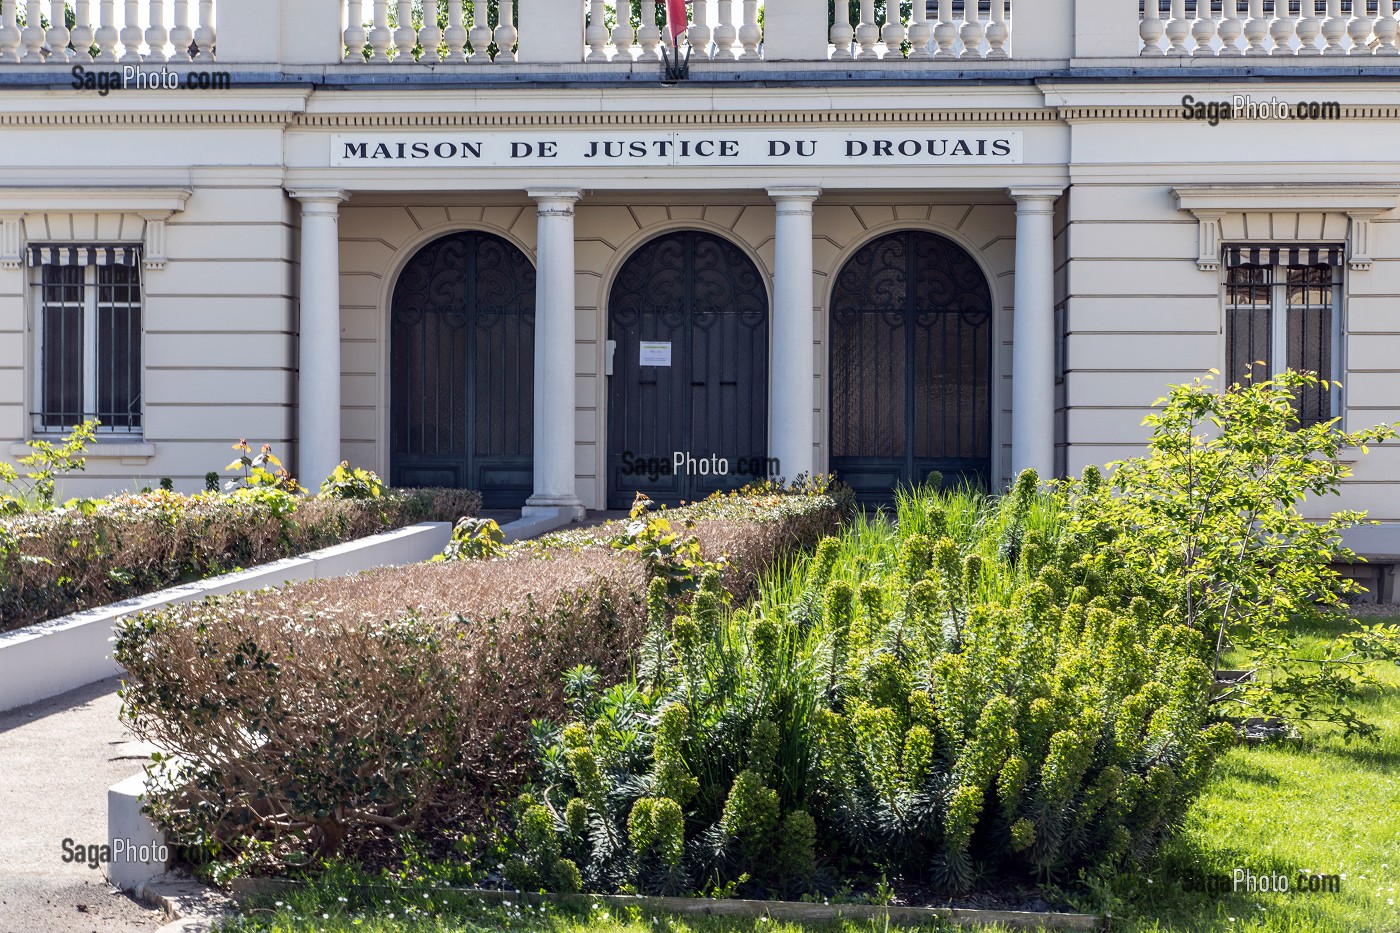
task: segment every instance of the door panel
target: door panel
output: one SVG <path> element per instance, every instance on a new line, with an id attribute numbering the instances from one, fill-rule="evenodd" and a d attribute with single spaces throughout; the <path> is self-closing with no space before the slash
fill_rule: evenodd
<path id="1" fill-rule="evenodd" d="M 526 255 L 504 239 L 479 232 L 460 232 L 443 237 L 422 248 L 404 270 L 394 290 L 391 333 L 391 481 L 396 485 L 446 485 L 481 490 L 487 508 L 519 508 L 532 491 L 533 393 L 535 272 Z"/>
<path id="2" fill-rule="evenodd" d="M 615 281 L 609 302 L 609 339 L 616 342 L 609 388 L 608 507 L 629 508 L 636 491 L 668 504 L 694 500 L 720 489 L 737 488 L 749 478 L 738 476 L 738 460 L 762 457 L 767 448 L 767 297 L 762 276 L 750 260 L 732 243 L 707 233 L 684 231 L 651 240 L 630 257 Z M 671 365 L 642 365 L 643 342 L 669 344 Z M 729 475 L 717 475 L 711 458 L 723 458 L 728 463 Z M 675 469 L 675 453 L 688 455 L 680 470 Z"/>
<path id="3" fill-rule="evenodd" d="M 985 485 L 990 468 L 991 386 L 991 291 L 979 267 L 966 251 L 945 238 L 921 231 L 903 231 L 878 238 L 860 249 L 841 270 L 833 294 L 830 335 L 831 369 L 831 466 L 868 505 L 890 501 L 895 486 L 921 481 L 932 471 L 942 472 L 946 483 L 970 481 Z"/>

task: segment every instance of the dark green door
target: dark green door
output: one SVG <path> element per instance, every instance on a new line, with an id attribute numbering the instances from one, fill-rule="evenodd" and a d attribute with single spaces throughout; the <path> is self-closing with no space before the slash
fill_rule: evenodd
<path id="1" fill-rule="evenodd" d="M 419 250 L 401 274 L 393 295 L 391 337 L 391 482 L 397 486 L 445 486 L 480 490 L 487 508 L 519 508 L 532 491 L 533 398 L 535 270 L 523 252 L 501 237 L 477 232 L 460 232 L 441 237 Z"/>
<path id="2" fill-rule="evenodd" d="M 610 292 L 608 337 L 612 353 L 609 395 L 608 504 L 613 509 L 629 508 L 637 491 L 666 504 L 697 500 L 717 490 L 736 488 L 753 479 L 753 464 L 766 463 L 768 382 L 768 298 L 762 274 L 737 246 L 718 236 L 701 231 L 678 231 L 647 242 L 626 261 Z"/>
<path id="3" fill-rule="evenodd" d="M 991 459 L 991 374 L 992 304 L 989 286 L 977 263 L 962 247 L 943 237 L 923 231 L 901 231 L 878 238 L 861 248 L 841 269 L 833 293 L 830 326 L 831 470 L 853 487 L 862 503 L 877 504 L 889 501 L 896 486 L 924 480 L 933 470 L 943 473 L 946 484 L 967 480 L 986 485 Z"/>

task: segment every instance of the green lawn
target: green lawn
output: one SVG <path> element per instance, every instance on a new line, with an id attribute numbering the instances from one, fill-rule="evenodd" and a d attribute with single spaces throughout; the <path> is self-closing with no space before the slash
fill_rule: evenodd
<path id="1" fill-rule="evenodd" d="M 1388 689 L 1361 702 L 1365 714 L 1384 729 L 1379 742 L 1346 744 L 1330 733 L 1312 735 L 1300 743 L 1235 749 L 1223 759 L 1207 790 L 1187 815 L 1184 827 L 1146 871 L 1116 879 L 1112 930 L 1152 933 L 1400 933 L 1400 673 L 1400 667 L 1377 669 Z M 373 931 L 377 933 L 472 933 L 504 930 L 534 933 L 884 933 L 884 924 L 795 925 L 765 921 L 683 920 L 632 913 L 622 917 L 604 907 L 582 913 L 521 907 L 482 907 L 465 898 L 440 892 L 367 892 L 332 880 L 313 891 L 296 892 L 255 904 L 230 930 L 246 933 L 304 933 L 308 931 Z M 1293 887 L 1300 871 L 1340 876 L 1341 893 L 1206 893 L 1188 888 L 1216 878 L 1228 886 L 1235 868 L 1286 876 Z M 1108 900 L 1085 898 L 1085 908 Z"/>
<path id="2" fill-rule="evenodd" d="M 1137 933 L 1231 931 L 1255 933 L 1392 933 L 1400 930 L 1400 736 L 1400 670 L 1392 665 L 1375 668 L 1388 689 L 1361 702 L 1360 709 L 1384 731 L 1379 742 L 1345 744 L 1334 734 L 1314 734 L 1298 744 L 1235 749 L 1222 760 L 1205 794 L 1189 811 L 1184 830 L 1168 844 L 1149 873 L 1122 883 L 1140 892 L 1119 913 L 1131 920 L 1127 927 Z M 1235 868 L 1286 875 L 1292 888 L 1300 871 L 1341 876 L 1341 893 L 1204 894 L 1182 891 L 1182 879 L 1216 877 L 1231 879 Z"/>

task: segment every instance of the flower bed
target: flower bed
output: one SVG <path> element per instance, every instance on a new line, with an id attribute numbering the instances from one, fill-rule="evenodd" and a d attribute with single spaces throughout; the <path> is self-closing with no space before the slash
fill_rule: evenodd
<path id="1" fill-rule="evenodd" d="M 649 576 L 684 588 L 685 560 L 693 553 L 687 537 L 710 559 L 729 555 L 725 583 L 743 593 L 759 575 L 837 528 L 842 512 L 835 499 L 816 489 L 805 495 L 766 493 L 732 496 L 665 514 L 691 527 L 673 530 L 659 517 L 563 534 L 495 551 L 496 556 L 381 570 L 338 581 L 318 581 L 180 606 L 129 621 L 120 629 L 115 655 L 131 674 L 124 696 L 125 716 L 138 734 L 181 757 L 167 790 L 152 794 L 151 813 L 170 838 L 224 858 L 240 854 L 278 859 L 309 844 L 326 854 L 377 828 L 414 829 L 453 818 L 485 795 L 520 784 L 528 761 L 529 721 L 563 713 L 561 676 L 585 662 L 613 681 L 625 675 L 647 622 Z"/>
<path id="2" fill-rule="evenodd" d="M 0 520 L 0 632 L 186 582 L 268 562 L 422 521 L 453 521 L 480 511 L 480 494 L 464 490 L 391 490 L 371 499 L 295 496 L 278 489 L 258 488 L 223 494 L 212 492 L 190 496 L 164 490 L 77 501 L 66 508 L 30 513 Z"/>
<path id="3" fill-rule="evenodd" d="M 896 527 L 883 520 L 857 525 L 764 585 L 755 604 L 730 613 L 715 588 L 669 619 L 654 615 L 635 674 L 616 687 L 605 671 L 595 687 L 570 674 L 570 717 L 562 726 L 540 725 L 539 790 L 520 800 L 516 837 L 520 852 L 505 872 L 518 889 L 689 895 L 713 890 L 780 898 L 890 880 L 905 904 L 960 893 L 1064 881 L 1146 856 L 1172 828 L 1207 778 L 1214 757 L 1234 739 L 1229 725 L 1207 726 L 1210 645 L 1198 633 L 1167 618 L 1169 596 L 1129 573 L 1073 522 L 1072 502 L 1037 490 L 1033 474 L 1000 500 L 925 490 L 901 500 Z"/>

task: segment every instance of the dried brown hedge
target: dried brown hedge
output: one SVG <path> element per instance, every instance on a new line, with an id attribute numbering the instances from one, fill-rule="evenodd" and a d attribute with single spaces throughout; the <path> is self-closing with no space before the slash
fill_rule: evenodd
<path id="1" fill-rule="evenodd" d="M 242 850 L 250 837 L 276 842 L 277 851 L 310 843 L 326 853 L 376 827 L 407 829 L 454 818 L 482 797 L 516 786 L 524 777 L 530 720 L 562 715 L 561 674 L 578 663 L 591 665 L 607 680 L 625 675 L 645 627 L 646 570 L 641 558 L 603 545 L 617 527 L 568 532 L 512 549 L 492 560 L 415 565 L 185 605 L 127 622 L 120 631 L 115 656 L 129 671 L 123 714 L 136 732 L 182 759 L 168 790 L 151 796 L 152 813 L 174 840 Z M 692 529 L 710 558 L 729 554 L 728 584 L 741 591 L 767 568 L 837 528 L 841 510 L 829 496 L 784 496 L 781 501 L 698 505 L 672 514 L 697 519 Z"/>
<path id="2" fill-rule="evenodd" d="M 392 490 L 379 499 L 356 500 L 315 497 L 296 498 L 294 511 L 281 512 L 277 496 L 204 494 L 189 496 L 163 490 L 115 497 L 66 509 L 30 514 L 0 521 L 0 632 L 235 569 L 265 563 L 422 521 L 453 521 L 479 512 L 481 501 L 478 492 L 445 490 Z"/>

